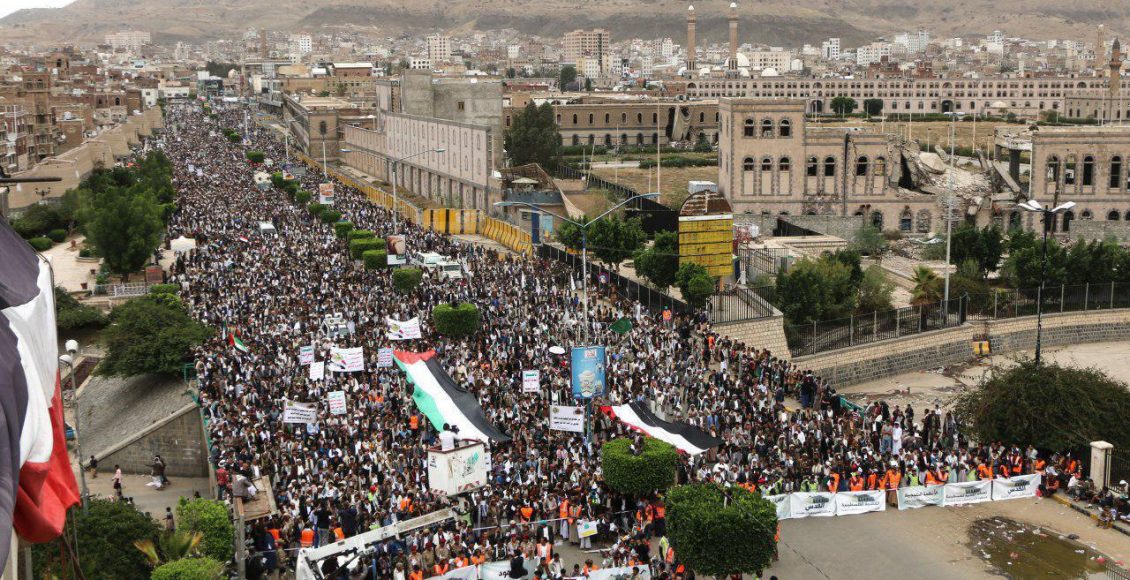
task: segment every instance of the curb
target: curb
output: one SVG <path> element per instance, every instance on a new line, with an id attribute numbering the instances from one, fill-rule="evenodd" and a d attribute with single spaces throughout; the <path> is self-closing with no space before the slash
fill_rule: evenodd
<path id="1" fill-rule="evenodd" d="M 1098 515 L 1085 508 L 1078 506 L 1072 501 L 1058 494 L 1049 498 L 1060 504 L 1070 508 L 1075 511 L 1089 517 L 1093 520 L 1098 521 Z M 1119 523 L 1112 524 L 1113 529 L 1124 535 L 1130 536 L 1130 529 Z"/>

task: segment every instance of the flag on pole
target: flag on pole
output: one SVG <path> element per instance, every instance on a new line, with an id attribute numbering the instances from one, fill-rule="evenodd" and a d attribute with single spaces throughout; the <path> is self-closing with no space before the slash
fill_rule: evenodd
<path id="1" fill-rule="evenodd" d="M 229 333 L 229 344 L 239 351 L 245 353 L 249 351 L 249 349 L 238 335 L 233 331 Z"/>
<path id="2" fill-rule="evenodd" d="M 609 326 L 609 330 L 618 334 L 623 335 L 631 331 L 633 327 L 632 322 L 630 318 L 624 317 L 616 321 Z"/>

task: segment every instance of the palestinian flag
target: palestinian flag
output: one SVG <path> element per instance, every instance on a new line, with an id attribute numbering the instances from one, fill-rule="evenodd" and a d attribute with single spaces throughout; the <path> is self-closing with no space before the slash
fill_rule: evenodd
<path id="1" fill-rule="evenodd" d="M 238 335 L 233 331 L 229 333 L 229 344 L 239 351 L 245 353 L 249 351 L 249 349 L 244 343 Z"/>
<path id="2" fill-rule="evenodd" d="M 437 430 L 442 430 L 444 424 L 458 428 L 458 438 L 476 440 L 484 442 L 508 442 L 510 438 L 487 420 L 476 396 L 455 383 L 454 379 L 442 368 L 433 350 L 420 353 L 394 350 L 394 361 L 405 373 L 411 386 L 411 393 L 416 406 L 428 419 Z"/>
<path id="3" fill-rule="evenodd" d="M 625 405 L 600 407 L 602 412 L 649 436 L 673 445 L 679 450 L 690 455 L 697 455 L 721 444 L 721 440 L 710 435 L 701 429 L 685 423 L 673 423 L 661 419 L 652 412 L 646 402 L 633 402 Z"/>
<path id="4" fill-rule="evenodd" d="M 60 384 L 53 281 L 50 265 L 10 228 L 6 220 L 0 220 L 0 379 L 0 569 L 6 565 L 13 529 L 23 539 L 33 542 L 45 542 L 60 536 L 65 520 L 66 510 L 81 500 L 65 444 Z"/>

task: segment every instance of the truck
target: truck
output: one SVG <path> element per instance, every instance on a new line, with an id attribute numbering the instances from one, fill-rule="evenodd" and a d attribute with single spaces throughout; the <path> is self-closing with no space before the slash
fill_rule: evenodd
<path id="1" fill-rule="evenodd" d="M 462 265 L 459 262 L 446 260 L 440 262 L 436 265 L 442 278 L 448 280 L 461 280 L 464 278 Z"/>

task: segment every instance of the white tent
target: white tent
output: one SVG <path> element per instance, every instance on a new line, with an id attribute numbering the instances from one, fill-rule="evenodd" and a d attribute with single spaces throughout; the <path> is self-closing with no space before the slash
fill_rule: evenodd
<path id="1" fill-rule="evenodd" d="M 188 238 L 183 235 L 170 241 L 170 249 L 176 253 L 183 253 L 195 248 L 196 246 L 196 239 Z"/>

